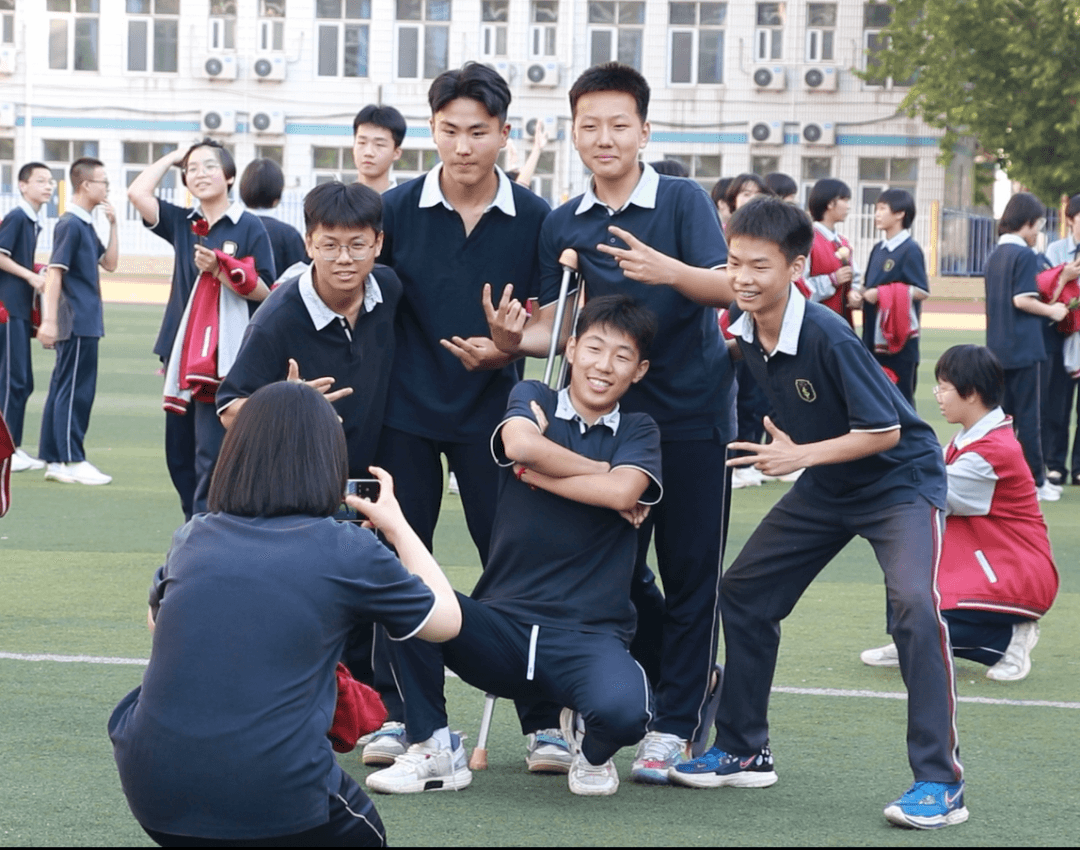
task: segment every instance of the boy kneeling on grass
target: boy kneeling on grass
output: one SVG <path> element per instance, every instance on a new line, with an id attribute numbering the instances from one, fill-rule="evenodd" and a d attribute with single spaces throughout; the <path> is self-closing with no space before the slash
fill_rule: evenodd
<path id="1" fill-rule="evenodd" d="M 449 730 L 443 687 L 443 664 L 480 690 L 524 703 L 552 702 L 563 707 L 560 727 L 573 755 L 568 777 L 570 791 L 582 795 L 614 795 L 620 782 L 612 757 L 622 747 L 638 743 L 652 714 L 652 695 L 645 673 L 628 651 L 637 616 L 629 598 L 637 550 L 637 526 L 661 495 L 659 426 L 647 414 L 620 411 L 619 400 L 648 371 L 648 348 L 657 331 L 655 315 L 622 294 L 590 299 L 565 350 L 573 367 L 569 387 L 557 392 L 538 381 L 521 381 L 511 392 L 505 414 L 491 438 L 492 455 L 502 468 L 489 559 L 471 598 L 458 594 L 464 617 L 460 635 L 442 646 L 438 667 L 431 670 L 413 640 L 395 644 L 395 668 L 404 696 L 406 725 L 411 745 L 390 767 L 367 776 L 367 787 L 382 794 L 461 789 L 472 781 L 461 740 Z"/>
<path id="2" fill-rule="evenodd" d="M 941 451 L 933 430 L 917 416 L 844 320 L 824 306 L 808 302 L 791 283 L 802 274 L 814 234 L 807 214 L 777 198 L 753 199 L 733 215 L 726 232 L 729 243 L 728 269 L 736 296 L 730 330 L 757 383 L 765 390 L 777 420 L 764 420 L 773 442 L 764 445 L 734 442 L 728 448 L 750 452 L 729 465 L 753 464 L 767 475 L 782 476 L 805 466 L 806 472 L 767 514 L 721 581 L 721 606 L 726 648 L 725 676 L 716 721 L 716 745 L 699 758 L 670 769 L 671 781 L 693 787 L 766 787 L 778 781 L 768 741 L 767 709 L 780 638 L 780 625 L 813 579 L 854 536 L 864 537 L 873 547 L 884 574 L 902 676 L 908 688 L 908 753 L 915 780 L 910 790 L 884 810 L 887 820 L 901 827 L 931 828 L 966 821 L 955 717 L 955 686 L 948 632 L 937 608 L 936 579 L 947 484 Z"/>

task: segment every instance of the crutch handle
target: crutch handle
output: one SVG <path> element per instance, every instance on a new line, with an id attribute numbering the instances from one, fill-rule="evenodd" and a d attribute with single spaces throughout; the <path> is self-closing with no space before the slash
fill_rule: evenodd
<path id="1" fill-rule="evenodd" d="M 574 271 L 578 271 L 578 252 L 572 248 L 567 248 L 559 255 L 559 263 L 562 267 Z"/>

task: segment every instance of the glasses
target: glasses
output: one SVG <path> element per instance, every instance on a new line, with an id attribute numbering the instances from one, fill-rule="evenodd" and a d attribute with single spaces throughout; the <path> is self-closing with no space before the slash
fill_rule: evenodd
<path id="1" fill-rule="evenodd" d="M 90 183 L 98 183 L 102 184 L 108 188 L 110 184 L 108 180 L 87 179 L 83 182 Z M 49 182 L 54 182 L 53 180 Z"/>
<path id="2" fill-rule="evenodd" d="M 954 391 L 956 389 L 951 386 L 944 387 L 940 385 L 935 385 L 932 389 L 935 398 L 939 398 L 946 393 L 950 391 Z"/>
<path id="3" fill-rule="evenodd" d="M 346 251 L 351 260 L 360 261 L 367 259 L 373 245 L 363 242 L 354 242 L 347 244 L 330 243 L 319 243 L 315 248 L 324 261 L 331 262 L 338 260 L 342 251 Z"/>
<path id="4" fill-rule="evenodd" d="M 185 170 L 185 174 L 189 176 L 193 176 L 200 173 L 208 175 L 214 174 L 221 171 L 222 167 L 219 163 L 213 162 L 209 162 L 204 164 L 189 164 Z"/>

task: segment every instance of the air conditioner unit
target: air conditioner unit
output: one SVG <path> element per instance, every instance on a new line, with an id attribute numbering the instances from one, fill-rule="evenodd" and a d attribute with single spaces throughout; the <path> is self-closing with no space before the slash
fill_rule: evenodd
<path id="1" fill-rule="evenodd" d="M 9 45 L 0 47 L 0 74 L 10 75 L 15 73 L 16 67 L 16 50 L 14 46 Z"/>
<path id="2" fill-rule="evenodd" d="M 827 66 L 811 66 L 806 69 L 803 75 L 803 85 L 805 90 L 815 92 L 838 91 L 838 68 Z"/>
<path id="3" fill-rule="evenodd" d="M 771 121 L 750 121 L 748 127 L 747 136 L 749 144 L 772 144 L 779 145 L 784 143 L 784 123 L 778 119 Z"/>
<path id="4" fill-rule="evenodd" d="M 284 54 L 272 54 L 258 55 L 252 66 L 254 76 L 257 80 L 272 81 L 284 80 L 286 75 L 286 60 Z"/>
<path id="5" fill-rule="evenodd" d="M 557 62 L 536 62 L 529 65 L 525 74 L 528 85 L 536 87 L 553 87 L 558 85 L 560 80 L 560 70 Z"/>
<path id="6" fill-rule="evenodd" d="M 235 80 L 237 76 L 237 57 L 233 54 L 210 54 L 205 58 L 202 68 L 202 72 L 209 80 Z"/>
<path id="7" fill-rule="evenodd" d="M 201 112 L 201 127 L 204 132 L 215 134 L 231 134 L 236 132 L 236 115 L 234 110 L 218 109 L 206 109 Z"/>
<path id="8" fill-rule="evenodd" d="M 836 144 L 836 128 L 833 122 L 806 122 L 801 125 L 800 132 L 800 140 L 807 145 L 832 146 Z"/>
<path id="9" fill-rule="evenodd" d="M 555 116 L 549 115 L 542 118 L 532 118 L 527 121 L 524 128 L 524 134 L 527 138 L 531 139 L 535 138 L 537 122 L 542 121 L 548 140 L 551 141 L 557 139 L 557 121 Z"/>
<path id="10" fill-rule="evenodd" d="M 278 110 L 254 112 L 251 116 L 250 126 L 252 131 L 259 134 L 283 134 L 285 131 L 285 121 L 283 112 Z"/>
<path id="11" fill-rule="evenodd" d="M 755 88 L 762 90 L 781 91 L 786 88 L 786 73 L 784 68 L 780 66 L 758 66 L 753 72 L 753 81 Z"/>
<path id="12" fill-rule="evenodd" d="M 506 60 L 494 60 L 483 63 L 489 67 L 497 71 L 508 84 L 512 84 L 515 80 L 517 75 L 517 70 L 512 63 Z"/>
<path id="13" fill-rule="evenodd" d="M 14 128 L 16 125 L 16 108 L 14 102 L 0 102 L 0 128 Z"/>

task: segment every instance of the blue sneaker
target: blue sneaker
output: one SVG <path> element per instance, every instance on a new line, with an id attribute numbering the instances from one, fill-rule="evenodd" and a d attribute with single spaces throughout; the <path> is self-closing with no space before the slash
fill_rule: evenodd
<path id="1" fill-rule="evenodd" d="M 774 768 L 774 759 L 767 744 L 758 753 L 747 756 L 738 756 L 727 753 L 714 746 L 698 758 L 672 767 L 669 772 L 669 780 L 674 783 L 696 788 L 712 788 L 726 786 L 748 788 L 763 788 L 775 784 L 778 778 Z"/>
<path id="2" fill-rule="evenodd" d="M 949 784 L 923 781 L 914 783 L 902 797 L 885 808 L 884 815 L 889 822 L 899 827 L 922 829 L 930 829 L 963 823 L 968 819 L 969 813 L 963 802 L 964 782 Z"/>

